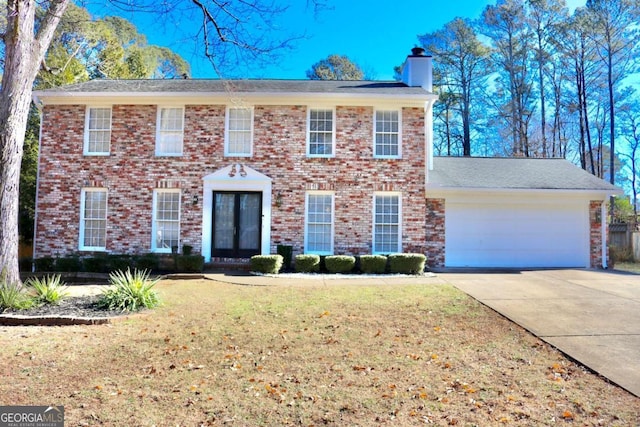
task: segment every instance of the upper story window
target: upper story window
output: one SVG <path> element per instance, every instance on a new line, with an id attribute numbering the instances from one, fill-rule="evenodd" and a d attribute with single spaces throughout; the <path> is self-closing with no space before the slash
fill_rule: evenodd
<path id="1" fill-rule="evenodd" d="M 104 251 L 106 248 L 106 233 L 107 211 L 107 190 L 102 188 L 88 188 L 82 190 L 81 197 L 80 229 L 79 244 L 79 250 L 94 251 Z"/>
<path id="2" fill-rule="evenodd" d="M 401 207 L 401 195 L 398 193 L 380 193 L 374 195 L 373 242 L 373 254 L 385 254 L 401 252 L 401 220 L 402 216 Z"/>
<path id="3" fill-rule="evenodd" d="M 156 144 L 156 155 L 161 156 L 178 156 L 183 154 L 184 107 L 183 107 L 158 107 L 157 123 Z"/>
<path id="4" fill-rule="evenodd" d="M 111 107 L 87 107 L 85 119 L 84 148 L 84 155 L 109 155 L 110 150 L 111 128 Z"/>
<path id="5" fill-rule="evenodd" d="M 158 189 L 154 191 L 153 198 L 152 251 L 157 252 L 171 253 L 173 248 L 179 247 L 180 227 L 180 199 L 181 195 L 180 190 L 174 189 L 170 189 L 162 190 Z"/>
<path id="6" fill-rule="evenodd" d="M 335 114 L 333 109 L 309 109 L 308 116 L 308 135 L 307 154 L 312 157 L 333 157 L 335 154 L 335 122 L 334 118 Z"/>
<path id="7" fill-rule="evenodd" d="M 398 110 L 375 110 L 374 127 L 374 157 L 391 158 L 401 158 L 400 143 L 401 138 L 400 133 L 400 114 Z"/>
<path id="8" fill-rule="evenodd" d="M 231 107 L 227 109 L 226 119 L 225 140 L 225 156 L 252 156 L 253 129 L 253 108 L 239 108 Z"/>
<path id="9" fill-rule="evenodd" d="M 333 254 L 334 227 L 334 198 L 333 193 L 325 192 L 314 192 L 312 193 L 307 193 L 306 200 L 305 233 L 305 253 L 309 253 L 323 255 L 329 255 Z"/>

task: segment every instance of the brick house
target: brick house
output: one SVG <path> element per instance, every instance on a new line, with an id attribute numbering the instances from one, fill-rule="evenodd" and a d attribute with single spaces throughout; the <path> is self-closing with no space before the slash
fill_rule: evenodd
<path id="1" fill-rule="evenodd" d="M 607 196 L 620 191 L 563 160 L 527 164 L 533 177 L 539 172 L 564 184 L 549 188 L 549 181 L 530 180 L 511 187 L 504 174 L 482 180 L 483 188 L 475 188 L 473 169 L 492 174 L 481 163 L 490 159 L 434 159 L 432 145 L 432 107 L 437 98 L 431 88 L 431 58 L 418 51 L 407 57 L 401 81 L 224 80 L 98 80 L 36 92 L 34 97 L 42 112 L 34 250 L 34 257 L 105 253 L 170 253 L 188 244 L 207 261 L 275 253 L 277 245 L 292 245 L 294 253 L 353 254 L 416 252 L 427 254 L 433 266 L 510 264 L 503 253 L 513 249 L 514 238 L 497 241 L 501 251 L 487 250 L 486 239 L 494 235 L 491 209 L 480 224 L 478 212 L 503 198 L 515 224 L 524 225 L 518 212 L 535 210 L 536 227 L 548 227 L 548 219 L 568 199 L 574 200 L 574 210 L 563 212 L 563 221 L 579 221 L 566 252 L 579 248 L 582 256 L 557 260 L 524 250 L 517 266 L 560 265 L 585 267 L 606 265 L 606 234 L 601 215 Z M 490 168 L 507 169 L 519 177 L 514 159 L 493 159 Z M 459 239 L 475 239 L 472 252 Z M 553 241 L 540 243 L 562 255 Z M 515 239 L 523 248 L 532 234 Z M 499 258 L 478 255 L 486 252 Z"/>

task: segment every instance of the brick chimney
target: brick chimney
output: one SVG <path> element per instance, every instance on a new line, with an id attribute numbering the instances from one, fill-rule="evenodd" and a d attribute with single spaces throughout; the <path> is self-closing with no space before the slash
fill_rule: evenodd
<path id="1" fill-rule="evenodd" d="M 432 57 L 425 54 L 425 50 L 420 47 L 414 47 L 411 54 L 407 58 L 402 68 L 402 82 L 411 87 L 421 87 L 431 93 L 433 88 L 432 81 Z"/>

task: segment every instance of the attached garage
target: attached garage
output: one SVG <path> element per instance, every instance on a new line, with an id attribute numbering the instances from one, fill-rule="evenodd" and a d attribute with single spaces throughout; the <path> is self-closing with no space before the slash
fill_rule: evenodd
<path id="1" fill-rule="evenodd" d="M 540 196 L 528 200 L 518 201 L 510 197 L 488 197 L 465 200 L 446 200 L 445 205 L 445 262 L 447 266 L 456 267 L 589 267 L 589 231 L 588 202 L 576 201 L 570 202 L 553 200 Z"/>
<path id="2" fill-rule="evenodd" d="M 588 173 L 563 159 L 435 157 L 429 173 L 426 190 L 428 205 L 437 207 L 442 211 L 428 214 L 427 222 L 444 217 L 444 227 L 433 227 L 431 247 L 439 247 L 441 256 L 434 256 L 444 267 L 503 267 L 524 268 L 567 267 L 606 267 L 607 252 L 606 241 L 606 203 L 610 195 L 622 194 L 622 190 Z"/>

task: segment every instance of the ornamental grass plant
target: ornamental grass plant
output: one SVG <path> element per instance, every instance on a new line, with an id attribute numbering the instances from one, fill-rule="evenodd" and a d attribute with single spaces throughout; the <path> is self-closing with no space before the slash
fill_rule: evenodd
<path id="1" fill-rule="evenodd" d="M 103 292 L 98 302 L 99 307 L 111 310 L 128 311 L 136 311 L 147 308 L 153 308 L 160 305 L 160 300 L 158 295 L 154 288 L 160 279 L 150 279 L 150 271 L 142 270 L 132 271 L 128 269 L 125 271 L 118 270 L 109 274 L 109 280 L 111 287 Z"/>

